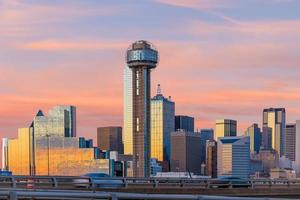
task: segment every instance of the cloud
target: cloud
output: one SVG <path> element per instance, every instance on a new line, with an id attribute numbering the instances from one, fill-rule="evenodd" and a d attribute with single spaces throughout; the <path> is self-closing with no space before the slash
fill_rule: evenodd
<path id="1" fill-rule="evenodd" d="M 190 8 L 195 9 L 202 9 L 206 10 L 207 9 L 218 8 L 226 6 L 229 1 L 227 0 L 219 1 L 221 0 L 154 0 L 155 2 L 173 6 Z"/>

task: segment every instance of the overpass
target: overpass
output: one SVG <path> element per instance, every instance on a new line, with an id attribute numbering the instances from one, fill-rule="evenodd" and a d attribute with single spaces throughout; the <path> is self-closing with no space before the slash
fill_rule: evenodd
<path id="1" fill-rule="evenodd" d="M 283 180 L 255 179 L 244 181 L 222 181 L 215 179 L 189 179 L 167 178 L 107 178 L 91 179 L 87 177 L 43 176 L 2 176 L 0 179 L 0 196 L 4 199 L 9 198 L 13 200 L 25 197 L 31 197 L 35 199 L 44 198 L 48 195 L 49 199 L 60 199 L 69 197 L 78 197 L 77 199 L 93 198 L 94 199 L 176 199 L 175 196 L 181 197 L 178 199 L 215 199 L 226 198 L 222 196 L 237 197 L 242 200 L 242 197 L 248 197 L 275 198 L 300 198 L 300 180 Z"/>

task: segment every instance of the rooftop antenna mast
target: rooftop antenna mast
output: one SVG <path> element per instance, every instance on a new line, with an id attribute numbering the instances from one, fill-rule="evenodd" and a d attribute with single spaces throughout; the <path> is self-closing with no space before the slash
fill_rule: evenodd
<path id="1" fill-rule="evenodd" d="M 157 95 L 161 95 L 161 87 L 159 83 L 157 86 Z"/>

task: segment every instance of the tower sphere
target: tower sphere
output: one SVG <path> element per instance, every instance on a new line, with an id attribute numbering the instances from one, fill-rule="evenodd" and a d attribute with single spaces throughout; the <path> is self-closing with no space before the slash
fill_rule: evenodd
<path id="1" fill-rule="evenodd" d="M 158 62 L 158 52 L 154 46 L 150 43 L 144 40 L 140 40 L 135 42 L 127 49 L 126 59 L 127 65 L 131 68 L 140 66 L 144 66 L 150 68 L 150 69 L 155 68 Z"/>

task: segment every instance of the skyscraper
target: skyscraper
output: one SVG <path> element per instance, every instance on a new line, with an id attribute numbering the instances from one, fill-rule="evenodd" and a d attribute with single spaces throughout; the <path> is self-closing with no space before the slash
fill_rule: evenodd
<path id="1" fill-rule="evenodd" d="M 151 158 L 155 158 L 159 161 L 170 161 L 170 141 L 171 139 L 170 134 L 175 131 L 174 119 L 175 115 L 175 103 L 169 99 L 164 97 L 161 92 L 160 85 L 158 85 L 156 97 L 155 95 L 151 100 Z"/>
<path id="2" fill-rule="evenodd" d="M 200 134 L 191 132 L 188 132 L 184 130 L 178 130 L 178 131 L 171 133 L 171 171 L 174 172 L 192 172 L 196 174 L 200 174 L 201 172 L 200 151 L 201 153 L 200 144 Z"/>
<path id="3" fill-rule="evenodd" d="M 291 160 L 291 161 L 295 161 L 296 147 L 296 123 L 292 123 L 294 124 L 286 124 L 285 133 L 285 156 Z"/>
<path id="4" fill-rule="evenodd" d="M 201 153 L 200 160 L 201 158 L 201 164 L 204 163 L 206 163 L 206 151 L 207 147 L 206 149 L 207 140 L 213 140 L 214 138 L 214 130 L 212 129 L 201 129 L 200 132 Z"/>
<path id="5" fill-rule="evenodd" d="M 124 150 L 124 154 L 128 154 L 132 155 L 133 153 L 133 147 L 132 142 L 133 138 L 132 136 L 133 132 L 132 125 L 132 79 L 132 71 L 127 65 L 124 70 L 124 79 L 123 88 L 124 86 L 123 93 L 123 138 Z"/>
<path id="6" fill-rule="evenodd" d="M 234 137 L 226 136 L 228 137 L 223 137 L 218 139 L 218 147 L 217 145 L 218 151 L 217 155 L 218 159 L 217 161 L 218 171 L 218 177 L 223 176 L 231 176 L 243 178 L 247 178 L 249 177 L 250 169 L 250 139 L 248 136 L 240 137 Z"/>
<path id="7" fill-rule="evenodd" d="M 105 150 L 116 151 L 120 154 L 123 154 L 123 150 L 122 133 L 122 127 L 100 127 L 98 128 L 97 129 L 97 145 L 101 150 Z"/>
<path id="8" fill-rule="evenodd" d="M 296 139 L 295 146 L 296 146 L 295 151 L 295 159 L 294 166 L 293 166 L 297 173 L 300 173 L 300 120 L 297 120 L 296 123 L 296 134 L 295 141 Z"/>
<path id="9" fill-rule="evenodd" d="M 250 151 L 252 152 L 259 153 L 259 152 L 261 145 L 261 133 L 260 129 L 257 124 L 253 123 L 250 127 L 249 126 L 245 132 L 245 135 L 250 137 Z"/>
<path id="10" fill-rule="evenodd" d="M 261 134 L 262 138 L 261 137 L 262 141 L 261 145 L 262 149 L 267 150 L 271 150 L 272 148 L 272 128 L 267 127 L 263 127 L 263 130 Z"/>
<path id="11" fill-rule="evenodd" d="M 217 178 L 217 142 L 213 140 L 207 140 L 206 143 L 206 175 L 211 176 L 213 178 Z"/>
<path id="12" fill-rule="evenodd" d="M 216 120 L 215 138 L 216 142 L 217 141 L 219 137 L 220 137 L 237 136 L 237 122 L 236 120 L 226 119 L 218 119 L 220 120 Z"/>
<path id="13" fill-rule="evenodd" d="M 269 108 L 263 110 L 263 127 L 268 127 L 272 129 L 272 148 L 276 150 L 280 156 L 284 155 L 284 144 L 285 134 L 286 116 L 285 109 L 283 108 Z"/>
<path id="14" fill-rule="evenodd" d="M 175 118 L 175 128 L 176 132 L 178 130 L 184 130 L 188 132 L 194 132 L 194 118 L 189 116 L 181 115 L 176 115 Z"/>
<path id="15" fill-rule="evenodd" d="M 158 52 L 149 42 L 142 40 L 134 43 L 128 48 L 127 53 L 126 59 L 128 67 L 132 70 L 132 112 L 133 150 L 134 161 L 133 164 L 134 172 L 134 176 L 139 177 L 146 177 L 150 176 L 150 163 L 151 143 L 150 134 L 151 130 L 150 119 L 150 108 L 151 86 L 151 69 L 155 69 L 158 62 Z"/>

